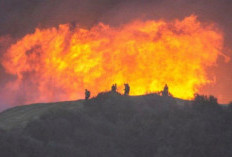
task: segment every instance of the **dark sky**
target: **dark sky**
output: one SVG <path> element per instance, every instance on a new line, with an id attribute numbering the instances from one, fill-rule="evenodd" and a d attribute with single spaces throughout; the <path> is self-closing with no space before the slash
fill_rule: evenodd
<path id="1" fill-rule="evenodd" d="M 0 32 L 1 36 L 2 34 L 23 35 L 28 32 L 32 32 L 36 26 L 47 27 L 69 22 L 74 21 L 84 26 L 90 26 L 100 21 L 105 23 L 114 24 L 118 24 L 123 23 L 138 17 L 159 19 L 160 18 L 182 18 L 188 15 L 193 14 L 198 15 L 201 20 L 205 20 L 217 22 L 220 26 L 231 34 L 230 29 L 232 25 L 231 15 L 232 16 L 232 0 L 154 0 L 82 0 L 0 0 L 0 23 L 1 27 Z"/>
<path id="2" fill-rule="evenodd" d="M 209 22 L 214 22 L 225 34 L 225 54 L 232 57 L 232 9 L 232 0 L 152 0 L 0 0 L 0 41 L 2 36 L 10 35 L 12 38 L 16 39 L 21 37 L 28 33 L 32 33 L 36 27 L 44 28 L 54 26 L 64 23 L 75 22 L 83 27 L 88 28 L 99 22 L 103 22 L 112 25 L 119 25 L 130 21 L 134 19 L 170 19 L 179 18 L 181 19 L 192 14 L 197 15 L 200 21 Z M 222 58 L 219 58 L 218 67 L 215 67 L 213 71 L 216 73 L 217 79 L 216 85 L 207 86 L 202 91 L 208 94 L 214 93 L 215 96 L 225 95 L 227 99 L 232 101 L 232 62 L 224 63 Z M 5 74 L 3 68 L 0 66 L 0 83 L 3 84 L 12 77 Z M 0 48 L 0 57 L 4 52 L 4 48 Z"/>

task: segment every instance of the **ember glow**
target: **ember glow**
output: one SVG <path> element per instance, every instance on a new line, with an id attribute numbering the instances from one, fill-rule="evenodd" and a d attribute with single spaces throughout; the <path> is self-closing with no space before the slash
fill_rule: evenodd
<path id="1" fill-rule="evenodd" d="M 123 83 L 129 83 L 131 87 L 130 95 L 139 95 L 162 90 L 163 86 L 167 83 L 173 96 L 185 99 L 191 99 L 195 93 L 199 91 L 200 87 L 208 83 L 212 83 L 213 79 L 207 76 L 207 68 L 215 64 L 218 56 L 222 54 L 223 40 L 223 34 L 211 24 L 202 23 L 194 16 L 189 16 L 182 20 L 166 21 L 161 20 L 157 21 L 142 21 L 138 20 L 116 27 L 111 27 L 102 23 L 95 26 L 90 29 L 84 29 L 77 26 L 73 27 L 68 24 L 59 25 L 57 28 L 43 29 L 36 29 L 34 33 L 27 35 L 11 46 L 7 50 L 2 63 L 7 72 L 16 76 L 16 79 L 8 84 L 6 88 L 12 91 L 22 91 L 25 98 L 25 103 L 55 101 L 79 99 L 84 97 L 84 89 L 89 89 L 92 95 L 96 95 L 98 92 L 109 90 L 112 84 L 117 83 L 120 92 L 123 92 Z"/>

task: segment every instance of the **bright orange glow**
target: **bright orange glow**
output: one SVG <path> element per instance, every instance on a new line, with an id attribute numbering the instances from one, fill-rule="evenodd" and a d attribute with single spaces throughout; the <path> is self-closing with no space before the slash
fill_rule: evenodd
<path id="1" fill-rule="evenodd" d="M 120 92 L 123 92 L 123 83 L 129 83 L 131 87 L 130 95 L 139 95 L 162 90 L 163 86 L 167 83 L 172 94 L 176 97 L 187 99 L 191 99 L 196 91 L 197 93 L 201 86 L 211 82 L 213 79 L 207 77 L 206 69 L 216 63 L 217 58 L 221 53 L 223 45 L 223 38 L 222 33 L 215 28 L 212 24 L 203 24 L 197 20 L 195 16 L 189 16 L 182 20 L 175 20 L 170 22 L 164 21 L 142 21 L 138 20 L 118 27 L 111 27 L 101 23 L 88 30 L 77 27 L 72 29 L 69 24 L 60 25 L 59 27 L 47 29 L 36 29 L 33 34 L 28 34 L 8 49 L 2 63 L 8 73 L 13 74 L 17 76 L 17 80 L 9 83 L 7 87 L 15 90 L 19 90 L 24 86 L 32 86 L 24 91 L 27 103 L 46 101 L 72 100 L 84 97 L 84 88 L 89 89 L 92 95 L 96 95 L 99 92 L 109 90 L 113 83 L 117 83 Z"/>

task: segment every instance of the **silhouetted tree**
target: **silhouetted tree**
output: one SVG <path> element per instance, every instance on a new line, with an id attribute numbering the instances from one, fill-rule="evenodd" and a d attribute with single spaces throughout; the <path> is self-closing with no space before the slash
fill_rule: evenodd
<path id="1" fill-rule="evenodd" d="M 124 95 L 129 95 L 130 89 L 130 88 L 129 84 L 124 84 L 124 88 L 125 86 L 124 91 Z"/>
<path id="2" fill-rule="evenodd" d="M 111 88 L 112 93 L 113 92 L 116 92 L 117 90 L 117 84 L 113 84 Z"/>
<path id="3" fill-rule="evenodd" d="M 85 90 L 85 100 L 88 100 L 90 96 L 90 91 L 86 89 Z"/>

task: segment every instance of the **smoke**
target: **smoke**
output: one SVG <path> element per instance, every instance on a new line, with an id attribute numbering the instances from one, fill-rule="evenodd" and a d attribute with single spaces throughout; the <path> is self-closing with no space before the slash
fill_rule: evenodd
<path id="1" fill-rule="evenodd" d="M 47 28 L 61 24 L 68 23 L 75 23 L 85 28 L 89 28 L 100 22 L 114 26 L 123 24 L 136 19 L 163 19 L 170 20 L 176 18 L 182 19 L 187 16 L 193 14 L 197 15 L 200 21 L 209 22 L 213 22 L 217 24 L 218 28 L 224 32 L 225 40 L 225 45 L 224 52 L 228 57 L 232 57 L 231 47 L 232 37 L 232 24 L 231 20 L 232 12 L 232 1 L 228 0 L 177 0 L 142 0 L 144 1 L 136 0 L 55 0 L 57 1 L 49 0 L 0 0 L 0 4 L 1 8 L 0 13 L 0 23 L 1 27 L 0 32 L 0 57 L 4 54 L 6 49 L 10 44 L 15 42 L 26 34 L 33 33 L 36 27 L 43 28 Z M 231 100 L 232 90 L 231 80 L 232 76 L 231 70 L 232 66 L 232 62 L 224 62 L 224 58 L 219 58 L 217 67 L 210 69 L 215 75 L 211 74 L 215 79 L 215 84 L 202 88 L 202 93 L 211 94 L 219 97 L 219 102 L 226 103 Z M 0 108 L 4 108 L 11 103 L 3 101 L 5 95 L 16 95 L 21 100 L 22 96 L 15 93 L 4 91 L 4 87 L 9 80 L 15 79 L 14 76 L 7 74 L 2 66 L 0 66 L 0 71 L 1 97 Z M 25 89 L 30 87 L 21 87 Z M 19 104 L 24 102 L 20 100 Z"/>

